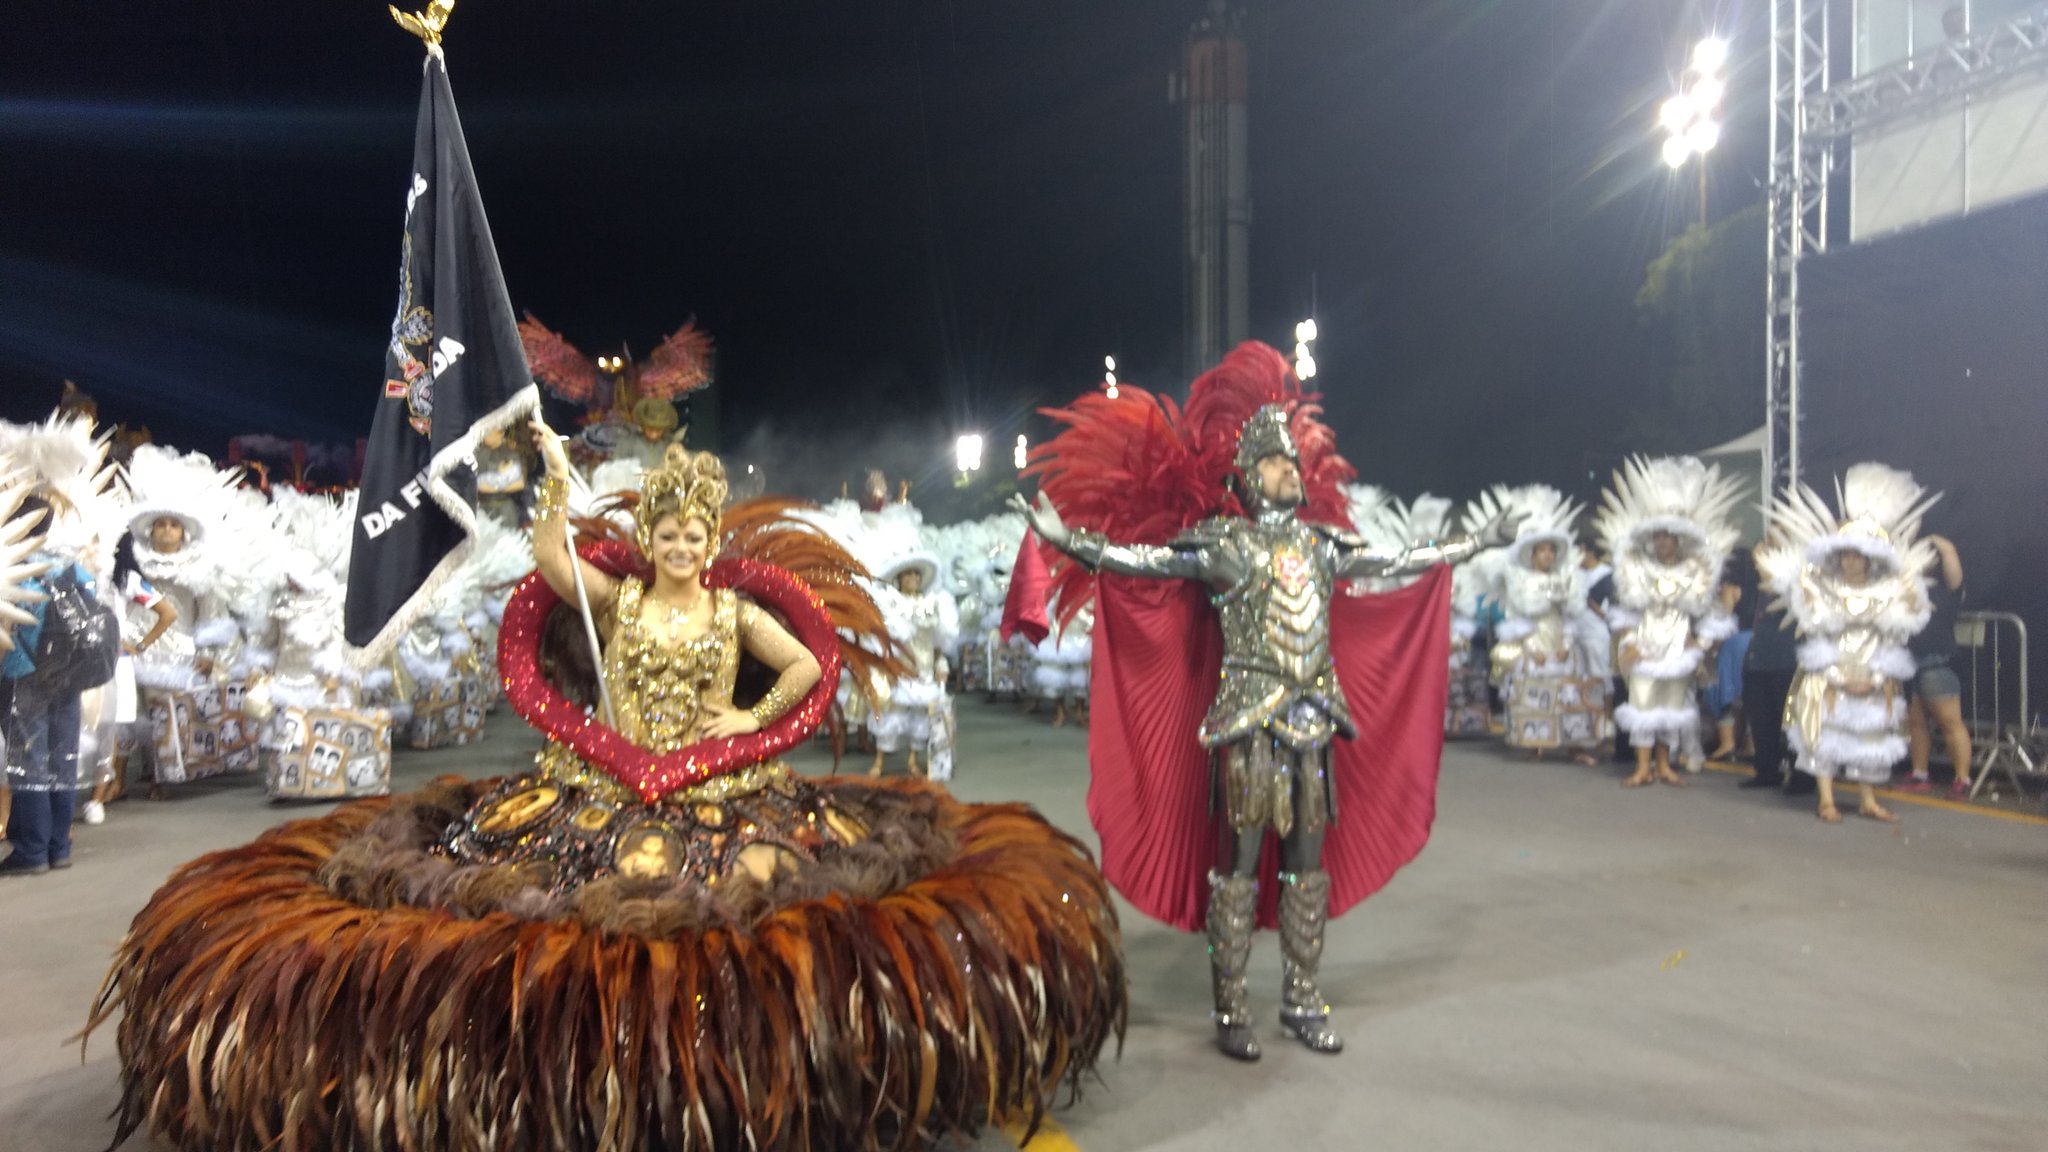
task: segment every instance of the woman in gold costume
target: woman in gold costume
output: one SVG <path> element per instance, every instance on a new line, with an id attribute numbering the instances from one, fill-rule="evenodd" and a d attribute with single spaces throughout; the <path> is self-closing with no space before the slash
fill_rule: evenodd
<path id="1" fill-rule="evenodd" d="M 776 758 L 807 739 L 829 707 L 840 661 L 891 650 L 853 559 L 772 499 L 727 508 L 723 467 L 714 456 L 673 448 L 631 501 L 632 533 L 583 520 L 572 542 L 564 507 L 568 468 L 552 432 L 535 426 L 546 464 L 534 534 L 536 568 L 506 605 L 499 662 L 508 701 L 548 739 L 528 771 L 474 783 L 445 777 L 410 795 L 362 800 L 180 868 L 138 916 L 119 951 L 91 1027 L 122 1011 L 120 1137 L 144 1128 L 178 1149 L 324 1148 L 845 1150 L 966 1142 L 985 1123 L 1037 1123 L 1062 1084 L 1075 1089 L 1125 1019 L 1125 988 L 1115 910 L 1087 849 L 1022 805 L 963 805 L 928 780 L 806 779 Z"/>

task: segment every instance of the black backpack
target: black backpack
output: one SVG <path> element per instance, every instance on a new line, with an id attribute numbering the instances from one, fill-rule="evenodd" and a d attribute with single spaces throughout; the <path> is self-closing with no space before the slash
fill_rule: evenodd
<path id="1" fill-rule="evenodd" d="M 67 696 L 106 684 L 113 679 L 120 652 L 120 630 L 114 611 L 89 592 L 68 565 L 49 574 L 42 580 L 48 599 L 32 675 L 40 689 L 52 696 Z"/>

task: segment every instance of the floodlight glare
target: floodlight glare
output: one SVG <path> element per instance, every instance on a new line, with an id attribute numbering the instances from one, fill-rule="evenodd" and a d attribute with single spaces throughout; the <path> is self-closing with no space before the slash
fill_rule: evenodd
<path id="1" fill-rule="evenodd" d="M 1681 132 L 1694 119 L 1696 114 L 1692 101 L 1686 93 L 1672 97 L 1664 102 L 1659 111 L 1659 122 L 1662 127 L 1671 132 Z"/>
<path id="2" fill-rule="evenodd" d="M 1317 373 L 1317 367 L 1314 358 L 1309 355 L 1302 355 L 1297 358 L 1296 369 L 1296 374 L 1299 379 L 1304 380 L 1312 379 Z"/>
<path id="3" fill-rule="evenodd" d="M 1729 50 L 1728 41 L 1717 37 L 1710 37 L 1697 43 L 1692 54 L 1692 68 L 1703 74 L 1710 74 L 1719 70 L 1726 62 Z"/>
<path id="4" fill-rule="evenodd" d="M 1303 344 L 1315 341 L 1318 337 L 1316 321 L 1312 318 L 1300 322 L 1296 325 L 1295 334 L 1298 342 Z"/>
<path id="5" fill-rule="evenodd" d="M 979 470 L 982 464 L 983 438 L 980 434 L 962 434 L 956 442 L 956 462 L 960 472 L 969 472 Z"/>
<path id="6" fill-rule="evenodd" d="M 1666 139 L 1662 147 L 1662 158 L 1670 168 L 1675 169 L 1683 167 L 1692 153 L 1692 147 L 1685 136 L 1674 135 Z"/>
<path id="7" fill-rule="evenodd" d="M 1710 114 L 1720 103 L 1726 91 L 1725 82 L 1718 78 L 1709 76 L 1700 80 L 1693 86 L 1690 94 L 1694 105 L 1702 115 Z"/>
<path id="8" fill-rule="evenodd" d="M 1684 137 L 1687 147 L 1692 151 L 1703 155 L 1713 149 L 1718 142 L 1722 126 L 1716 121 L 1704 119 L 1689 127 Z"/>

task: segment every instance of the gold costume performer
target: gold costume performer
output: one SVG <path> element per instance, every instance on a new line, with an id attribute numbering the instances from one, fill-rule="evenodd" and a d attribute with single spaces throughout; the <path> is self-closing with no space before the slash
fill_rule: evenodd
<path id="1" fill-rule="evenodd" d="M 1022 805 L 962 805 L 929 781 L 809 780 L 777 759 L 809 737 L 829 705 L 840 661 L 895 662 L 852 558 L 773 499 L 728 508 L 721 462 L 674 446 L 632 499 L 632 538 L 593 519 L 566 541 L 566 461 L 552 431 L 535 426 L 548 475 L 537 488 L 535 566 L 506 608 L 499 659 L 508 699 L 548 740 L 528 771 L 475 783 L 445 777 L 412 795 L 359 801 L 182 867 L 141 912 L 120 948 L 93 1026 L 120 1012 L 121 1138 L 143 1128 L 178 1149 L 875 1149 L 971 1140 L 981 1124 L 1038 1121 L 1062 1084 L 1075 1089 L 1124 1022 L 1125 994 L 1116 914 L 1088 851 Z"/>

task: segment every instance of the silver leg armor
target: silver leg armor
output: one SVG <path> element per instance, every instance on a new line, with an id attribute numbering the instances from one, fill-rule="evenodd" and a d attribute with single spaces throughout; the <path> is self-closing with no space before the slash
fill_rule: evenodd
<path id="1" fill-rule="evenodd" d="M 1307 1046 L 1316 1052 L 1335 1053 L 1342 1051 L 1342 1041 L 1329 1024 L 1330 1009 L 1319 990 L 1317 976 L 1328 917 L 1329 875 L 1321 870 L 1280 874 L 1279 922 L 1284 973 L 1282 1024 Z"/>
<path id="2" fill-rule="evenodd" d="M 1259 1059 L 1262 1052 L 1252 1031 L 1247 993 L 1246 976 L 1257 913 L 1257 882 L 1251 878 L 1221 875 L 1213 871 L 1209 875 L 1211 894 L 1207 919 L 1207 932 L 1212 972 L 1218 1047 L 1228 1056 L 1249 1062 Z"/>

